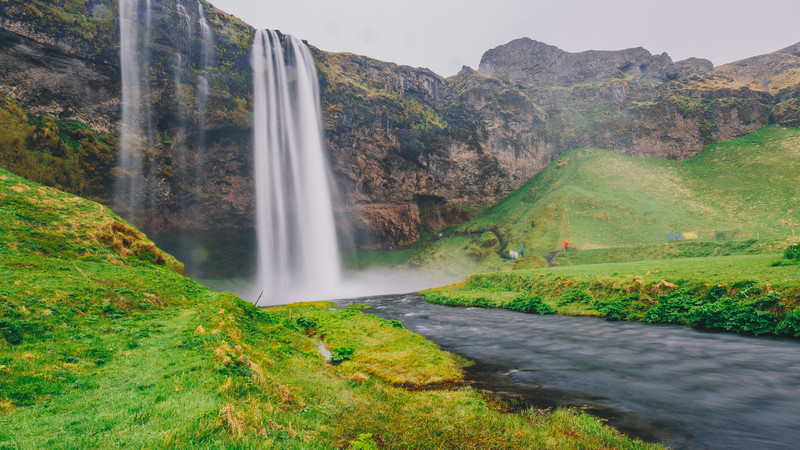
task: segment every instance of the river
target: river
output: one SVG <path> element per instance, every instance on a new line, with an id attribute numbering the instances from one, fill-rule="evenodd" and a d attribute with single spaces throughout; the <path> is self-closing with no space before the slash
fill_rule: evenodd
<path id="1" fill-rule="evenodd" d="M 573 405 L 604 418 L 622 431 L 649 441 L 659 441 L 675 448 L 759 449 L 770 448 L 800 448 L 800 341 L 706 332 L 680 326 L 608 321 L 592 317 L 543 316 L 498 309 L 463 308 L 429 304 L 416 294 L 365 298 L 354 301 L 374 307 L 365 311 L 380 317 L 402 321 L 405 327 L 430 339 L 445 349 L 476 361 L 476 365 L 467 370 L 466 377 L 475 387 L 517 394 L 528 404 L 539 407 Z"/>

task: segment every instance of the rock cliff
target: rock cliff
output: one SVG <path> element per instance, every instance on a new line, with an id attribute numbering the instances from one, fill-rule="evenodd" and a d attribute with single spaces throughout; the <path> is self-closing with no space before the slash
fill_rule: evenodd
<path id="1" fill-rule="evenodd" d="M 488 205 L 520 186 L 563 151 L 582 146 L 597 146 L 629 154 L 674 159 L 688 158 L 708 143 L 744 135 L 772 122 L 788 125 L 800 125 L 800 45 L 717 68 L 701 58 L 675 62 L 666 54 L 653 55 L 643 48 L 572 53 L 529 39 L 520 39 L 486 52 L 477 71 L 465 67 L 458 75 L 445 79 L 430 71 L 379 61 L 362 56 L 313 50 L 319 74 L 325 130 L 331 163 L 341 199 L 340 222 L 355 230 L 357 244 L 368 247 L 413 242 L 420 234 L 469 219 L 474 208 Z M 252 102 L 248 56 L 254 29 L 202 1 L 215 38 L 215 66 L 203 69 L 197 62 L 197 34 L 191 44 L 183 81 L 174 82 L 174 55 L 178 40 L 174 23 L 177 0 L 155 0 L 149 96 L 152 100 L 153 145 L 146 152 L 148 170 L 145 181 L 151 193 L 147 209 L 132 221 L 151 231 L 201 230 L 208 233 L 251 229 L 253 184 L 250 118 Z M 97 150 L 115 156 L 120 114 L 120 74 L 115 0 L 52 2 L 41 0 L 8 0 L 0 3 L 0 93 L 28 112 L 28 119 L 16 113 L 24 138 L 32 142 L 41 124 L 52 119 L 58 137 L 75 122 L 94 131 Z M 200 74 L 211 80 L 211 93 L 203 129 L 199 131 L 196 85 Z M 115 171 L 110 171 L 97 184 L 109 194 Z M 60 159 L 59 152 L 42 144 L 36 150 Z M 40 168 L 18 169 L 34 179 L 43 172 Z M 80 177 L 90 162 L 73 167 Z M 67 143 L 79 149 L 79 142 L 72 138 Z M 195 137 L 204 134 L 202 149 Z"/>

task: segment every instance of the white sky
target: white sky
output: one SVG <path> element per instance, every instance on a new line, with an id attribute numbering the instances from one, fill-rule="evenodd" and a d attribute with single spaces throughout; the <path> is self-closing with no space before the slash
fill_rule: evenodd
<path id="1" fill-rule="evenodd" d="M 656 54 L 666 52 L 676 61 L 693 56 L 709 59 L 716 65 L 775 51 L 800 41 L 800 0 L 480 0 L 272 0 L 209 0 L 215 7 L 234 15 L 257 28 L 276 29 L 303 39 L 322 50 L 360 54 L 381 60 L 418 67 L 426 67 L 443 76 L 455 75 L 464 64 L 476 69 L 484 51 L 520 37 L 528 37 L 573 52 L 588 50 L 615 50 L 641 46 Z"/>

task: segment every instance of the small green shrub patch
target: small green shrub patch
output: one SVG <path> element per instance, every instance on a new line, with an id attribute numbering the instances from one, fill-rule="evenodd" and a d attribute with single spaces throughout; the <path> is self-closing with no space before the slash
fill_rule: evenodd
<path id="1" fill-rule="evenodd" d="M 793 243 L 786 248 L 784 252 L 783 259 L 777 261 L 772 265 L 775 267 L 798 264 L 800 264 L 800 243 Z"/>
<path id="2" fill-rule="evenodd" d="M 795 337 L 800 337 L 800 308 L 796 308 L 785 316 L 783 320 L 776 326 L 776 331 L 779 335 L 783 335 Z"/>
<path id="3" fill-rule="evenodd" d="M 694 307 L 702 303 L 698 299 L 689 292 L 683 291 L 679 291 L 659 298 L 657 304 L 648 310 L 644 316 L 644 320 L 649 323 L 686 324 L 686 314 Z"/>
<path id="4" fill-rule="evenodd" d="M 506 308 L 510 310 L 526 313 L 537 313 L 542 315 L 555 313 L 555 310 L 548 305 L 544 303 L 541 297 L 537 295 L 531 296 L 519 296 L 506 305 Z"/>
<path id="5" fill-rule="evenodd" d="M 386 320 L 386 323 L 390 326 L 396 328 L 404 328 L 402 321 L 391 319 L 390 320 Z"/>
<path id="6" fill-rule="evenodd" d="M 580 289 L 571 288 L 564 291 L 561 295 L 561 297 L 558 302 L 558 306 L 562 306 L 573 303 L 578 303 L 584 305 L 590 305 L 594 300 L 592 296 L 588 293 Z"/>
<path id="7" fill-rule="evenodd" d="M 332 350 L 330 360 L 331 364 L 336 365 L 340 364 L 344 362 L 352 359 L 355 351 L 352 347 L 339 347 Z"/>
<path id="8" fill-rule="evenodd" d="M 795 261 L 800 262 L 800 243 L 795 243 L 787 247 L 784 254 L 784 258 Z"/>
<path id="9" fill-rule="evenodd" d="M 628 319 L 635 320 L 636 312 L 641 309 L 634 306 L 639 300 L 639 294 L 634 294 L 626 296 L 619 296 L 608 299 L 598 299 L 593 303 L 592 308 L 598 311 L 608 320 L 624 320 Z"/>

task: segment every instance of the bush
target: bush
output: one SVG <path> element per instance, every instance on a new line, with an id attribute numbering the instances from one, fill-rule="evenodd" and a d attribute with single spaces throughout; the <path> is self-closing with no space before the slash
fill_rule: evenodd
<path id="1" fill-rule="evenodd" d="M 559 306 L 562 306 L 573 303 L 579 303 L 585 305 L 590 305 L 593 301 L 593 297 L 588 293 L 582 290 L 578 289 L 568 289 L 562 293 L 561 297 L 558 303 Z"/>
<path id="2" fill-rule="evenodd" d="M 316 319 L 311 317 L 300 316 L 295 319 L 296 324 L 299 328 L 304 330 L 307 332 L 311 332 L 316 329 L 318 324 Z"/>
<path id="3" fill-rule="evenodd" d="M 660 323 L 683 324 L 687 323 L 687 313 L 694 307 L 698 305 L 699 301 L 692 295 L 685 293 L 680 293 L 660 298 L 657 305 L 649 309 L 644 316 L 644 320 L 649 323 Z"/>
<path id="4" fill-rule="evenodd" d="M 337 365 L 352 359 L 354 353 L 354 349 L 350 347 L 338 347 L 331 352 L 330 362 L 334 365 Z"/>
<path id="5" fill-rule="evenodd" d="M 21 343 L 23 339 L 23 330 L 18 320 L 4 318 L 0 318 L 0 333 L 7 342 L 12 345 L 17 345 Z"/>
<path id="6" fill-rule="evenodd" d="M 459 305 L 460 303 L 457 297 L 447 295 L 437 291 L 429 291 L 424 294 L 425 301 L 436 304 L 447 305 Z"/>
<path id="7" fill-rule="evenodd" d="M 724 330 L 738 333 L 758 335 L 775 332 L 776 328 L 779 324 L 780 318 L 776 314 L 757 309 L 753 303 L 738 303 L 727 296 L 717 301 L 697 306 L 691 309 L 687 315 L 688 322 L 693 326 L 700 328 L 712 330 Z"/>
<path id="8" fill-rule="evenodd" d="M 506 307 L 508 309 L 514 311 L 526 313 L 551 314 L 555 312 L 551 307 L 544 303 L 542 298 L 537 295 L 532 296 L 519 296 L 510 302 Z"/>
<path id="9" fill-rule="evenodd" d="M 608 320 L 624 320 L 628 319 L 635 320 L 640 320 L 644 318 L 642 312 L 646 307 L 641 303 L 639 294 L 635 293 L 626 296 L 622 296 L 611 299 L 597 299 L 591 307 L 599 312 Z"/>
<path id="10" fill-rule="evenodd" d="M 599 312 L 608 320 L 624 320 L 628 317 L 626 311 L 628 303 L 627 299 L 623 297 L 617 297 L 616 299 L 595 302 L 594 308 Z"/>
<path id="11" fill-rule="evenodd" d="M 734 301 L 728 297 L 724 297 L 718 301 L 702 304 L 694 307 L 688 312 L 687 317 L 688 323 L 695 327 L 710 330 L 724 330 L 727 323 L 727 313 L 734 306 Z"/>
<path id="12" fill-rule="evenodd" d="M 356 440 L 350 441 L 350 445 L 348 448 L 352 450 L 378 450 L 377 444 L 373 441 L 371 433 L 363 433 L 358 435 L 358 439 Z"/>
<path id="13" fill-rule="evenodd" d="M 726 330 L 744 334 L 748 334 L 759 335 L 773 332 L 780 319 L 777 315 L 766 311 L 759 310 L 750 305 L 739 305 L 727 314 L 727 321 L 725 325 Z"/>
<path id="14" fill-rule="evenodd" d="M 783 259 L 779 260 L 772 264 L 773 267 L 800 264 L 800 243 L 793 243 L 787 247 L 784 253 Z"/>
<path id="15" fill-rule="evenodd" d="M 464 305 L 470 307 L 491 308 L 495 308 L 497 305 L 496 301 L 492 299 L 484 297 L 476 297 L 464 299 Z"/>
<path id="16" fill-rule="evenodd" d="M 779 323 L 776 327 L 776 334 L 786 335 L 794 337 L 800 337 L 800 308 L 796 308 L 790 312 L 784 317 L 783 321 Z"/>
<path id="17" fill-rule="evenodd" d="M 386 321 L 387 324 L 395 328 L 404 328 L 404 327 L 401 321 L 392 319 Z"/>
<path id="18" fill-rule="evenodd" d="M 463 306 L 470 307 L 493 308 L 497 307 L 496 301 L 492 299 L 484 297 L 465 297 L 434 291 L 424 293 L 425 301 L 432 303 L 450 306 Z"/>
<path id="19" fill-rule="evenodd" d="M 784 253 L 784 259 L 792 260 L 796 262 L 800 262 L 800 243 L 794 243 L 787 247 Z"/>

